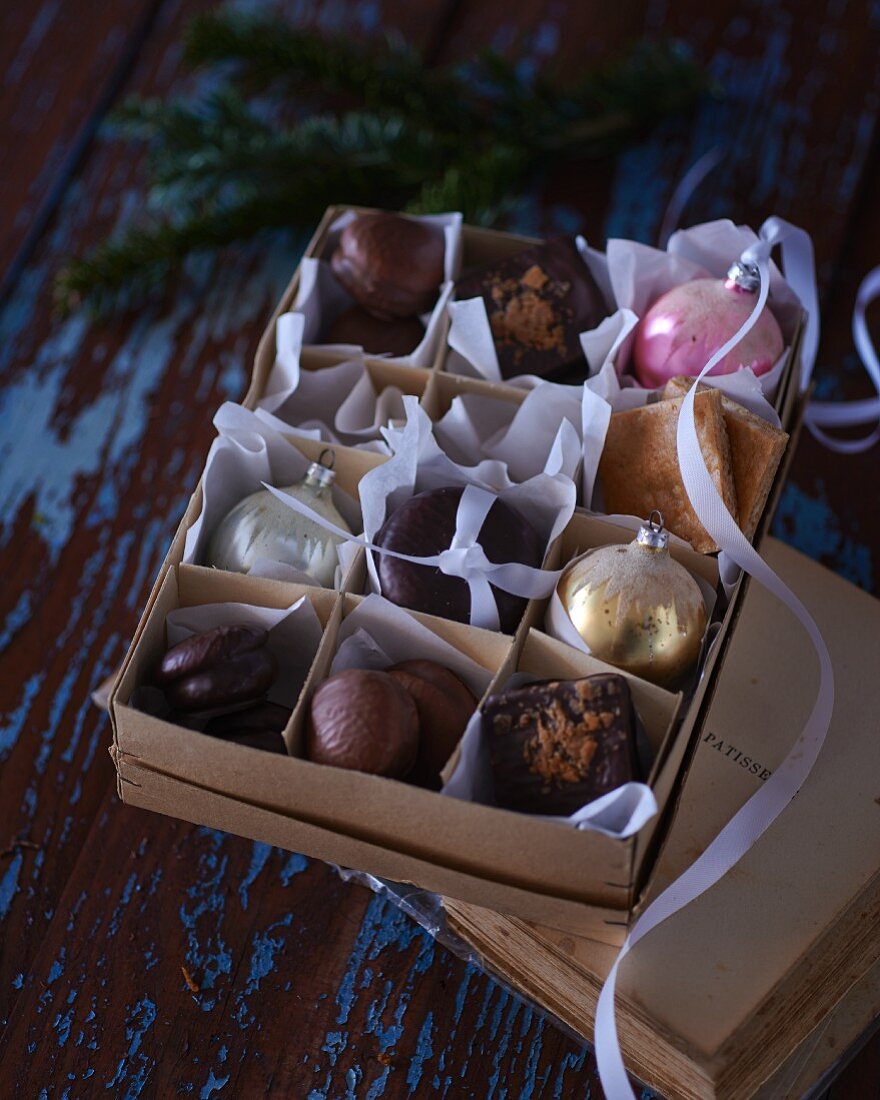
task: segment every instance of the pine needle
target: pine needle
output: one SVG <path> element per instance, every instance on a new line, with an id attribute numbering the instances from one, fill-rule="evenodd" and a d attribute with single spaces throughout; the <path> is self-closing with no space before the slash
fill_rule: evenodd
<path id="1" fill-rule="evenodd" d="M 345 202 L 421 212 L 460 210 L 469 221 L 487 225 L 501 222 L 538 177 L 556 164 L 609 154 L 664 117 L 688 108 L 710 87 L 704 74 L 677 45 L 642 45 L 621 61 L 595 69 L 574 84 L 560 85 L 543 75 L 524 80 L 517 62 L 490 51 L 469 65 L 428 69 L 414 50 L 386 41 L 367 50 L 347 38 L 325 38 L 282 21 L 222 10 L 197 16 L 188 26 L 185 45 L 188 62 L 218 69 L 210 92 L 193 100 L 128 99 L 110 118 L 108 133 L 118 140 L 147 143 L 149 176 L 147 210 L 142 221 L 67 263 L 56 279 L 55 302 L 62 313 L 85 305 L 97 314 L 128 308 L 166 288 L 189 255 L 219 249 L 268 229 L 312 225 L 329 202 Z"/>

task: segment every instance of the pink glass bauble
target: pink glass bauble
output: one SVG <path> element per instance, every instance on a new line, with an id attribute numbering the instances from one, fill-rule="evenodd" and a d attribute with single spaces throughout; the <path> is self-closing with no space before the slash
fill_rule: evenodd
<path id="1" fill-rule="evenodd" d="M 732 270 L 727 279 L 697 279 L 677 286 L 659 298 L 651 307 L 637 326 L 633 351 L 633 363 L 636 377 L 643 388 L 654 389 L 663 387 L 670 378 L 682 375 L 693 377 L 700 373 L 714 352 L 733 336 L 754 308 L 756 291 L 747 280 L 737 281 Z M 712 369 L 711 375 L 724 375 L 749 366 L 757 376 L 767 373 L 783 353 L 784 341 L 778 323 L 766 305 L 755 325 L 731 352 Z"/>

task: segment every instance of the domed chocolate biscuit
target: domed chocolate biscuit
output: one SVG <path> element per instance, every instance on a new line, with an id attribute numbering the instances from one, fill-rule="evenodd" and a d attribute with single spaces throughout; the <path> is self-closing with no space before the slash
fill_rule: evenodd
<path id="1" fill-rule="evenodd" d="M 247 625 L 230 625 L 217 627 L 202 633 L 192 635 L 168 650 L 162 659 L 154 677 L 156 683 L 161 686 L 185 676 L 204 671 L 240 654 L 262 648 L 267 642 L 267 633 L 264 629 Z"/>
<path id="2" fill-rule="evenodd" d="M 371 213 L 359 216 L 343 229 L 339 243 L 331 258 L 331 267 L 338 280 L 354 299 L 378 318 L 407 317 L 432 309 L 444 276 L 445 236 L 439 227 L 416 219 L 388 213 Z"/>
<path id="3" fill-rule="evenodd" d="M 391 676 L 384 672 L 369 670 L 346 670 L 320 684 L 311 701 L 306 744 L 306 757 L 315 762 L 400 779 L 405 778 L 412 769 L 418 748 L 419 722 L 415 703 L 407 691 Z"/>
<path id="4" fill-rule="evenodd" d="M 440 773 L 461 738 L 477 704 L 476 698 L 455 674 L 436 662 L 425 659 L 412 659 L 388 669 L 389 674 L 397 680 L 413 698 L 417 709 L 420 727 L 420 736 L 417 760 L 410 779 L 415 784 L 436 789 L 440 788 Z"/>
<path id="5" fill-rule="evenodd" d="M 161 686 L 169 705 L 182 713 L 197 713 L 232 707 L 261 699 L 273 684 L 278 672 L 277 662 L 266 646 L 267 632 L 244 624 L 219 627 L 190 637 L 167 651 L 154 675 L 155 683 Z"/>
<path id="6" fill-rule="evenodd" d="M 509 378 L 529 374 L 564 383 L 580 383 L 587 377 L 588 368 L 578 335 L 597 326 L 609 313 L 603 295 L 571 237 L 556 237 L 503 260 L 467 273 L 455 283 L 455 298 L 460 300 L 482 297 L 486 307 L 502 377 Z"/>
<path id="7" fill-rule="evenodd" d="M 425 335 L 425 328 L 416 316 L 381 320 L 362 307 L 355 305 L 346 310 L 332 322 L 324 334 L 321 343 L 353 345 L 360 346 L 367 354 L 402 356 L 409 355 L 418 347 Z"/>
<path id="8" fill-rule="evenodd" d="M 266 700 L 251 707 L 212 718 L 205 726 L 204 732 L 209 735 L 266 751 L 286 755 L 287 751 L 282 733 L 292 712 L 286 707 Z"/>
<path id="9" fill-rule="evenodd" d="M 378 546 L 417 557 L 433 556 L 450 547 L 456 528 L 457 509 L 463 490 L 450 487 L 420 493 L 405 501 L 386 521 L 375 540 Z M 460 622 L 468 622 L 470 615 L 470 591 L 464 579 L 443 574 L 439 568 L 415 564 L 386 555 L 376 555 L 382 594 L 394 604 Z M 497 498 L 486 517 L 478 539 L 489 561 L 495 564 L 515 562 L 539 568 L 543 559 L 540 536 L 524 517 Z M 525 609 L 525 599 L 492 587 L 498 607 L 501 631 L 510 633 L 514 631 Z"/>

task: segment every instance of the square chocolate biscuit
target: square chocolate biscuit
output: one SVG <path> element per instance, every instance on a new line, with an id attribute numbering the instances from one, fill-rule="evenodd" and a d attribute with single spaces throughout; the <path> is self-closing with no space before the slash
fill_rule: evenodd
<path id="1" fill-rule="evenodd" d="M 567 816 L 592 801 L 626 783 L 640 778 L 634 711 L 626 678 L 616 674 L 601 674 L 576 680 L 536 682 L 489 698 L 483 709 L 484 728 L 488 741 L 498 807 L 534 814 Z"/>
<path id="2" fill-rule="evenodd" d="M 506 379 L 526 374 L 564 383 L 580 383 L 586 378 L 588 369 L 578 335 L 595 327 L 608 313 L 603 295 L 571 237 L 557 237 L 500 261 L 466 273 L 456 282 L 455 295 L 458 300 L 482 297 L 486 307 L 502 377 Z"/>

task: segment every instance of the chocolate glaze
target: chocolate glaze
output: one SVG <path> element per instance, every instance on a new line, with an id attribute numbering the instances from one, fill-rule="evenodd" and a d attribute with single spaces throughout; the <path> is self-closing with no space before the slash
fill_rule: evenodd
<path id="1" fill-rule="evenodd" d="M 459 300 L 482 297 L 486 306 L 502 377 L 506 379 L 530 373 L 556 382 L 577 383 L 586 379 L 588 369 L 578 335 L 595 327 L 609 314 L 603 296 L 571 237 L 556 237 L 497 262 L 467 273 L 455 283 L 455 297 Z"/>
<path id="2" fill-rule="evenodd" d="M 357 302 L 380 319 L 410 316 L 428 311 L 433 307 L 444 275 L 445 235 L 439 227 L 419 220 L 385 212 L 361 214 L 343 229 L 338 246 L 330 259 L 334 275 Z"/>
<path id="3" fill-rule="evenodd" d="M 376 545 L 419 557 L 433 556 L 448 548 L 455 534 L 457 510 L 463 489 L 450 487 L 420 493 L 407 500 L 388 518 L 376 537 Z M 384 555 L 376 555 L 382 594 L 395 604 L 460 622 L 469 622 L 471 592 L 463 579 L 446 575 L 437 567 L 421 566 Z M 496 500 L 489 511 L 478 539 L 491 563 L 517 562 L 537 567 L 542 563 L 542 547 L 539 535 L 524 517 L 500 500 Z M 499 612 L 501 630 L 511 634 L 525 611 L 526 600 L 493 587 Z"/>
<path id="4" fill-rule="evenodd" d="M 360 346 L 367 353 L 376 355 L 389 354 L 396 356 L 409 355 L 418 347 L 425 335 L 425 328 L 416 316 L 381 320 L 360 306 L 355 305 L 347 309 L 331 323 L 324 334 L 321 342 L 327 344 L 343 344 Z"/>
<path id="5" fill-rule="evenodd" d="M 415 766 L 409 780 L 416 785 L 440 789 L 440 773 L 457 745 L 477 704 L 477 700 L 466 686 L 448 669 L 434 661 L 423 659 L 410 659 L 387 670 L 412 697 L 417 709 L 420 727 L 419 749 Z"/>
<path id="6" fill-rule="evenodd" d="M 204 732 L 209 735 L 266 751 L 287 755 L 287 751 L 282 733 L 292 712 L 286 707 L 266 700 L 245 710 L 237 711 L 212 718 L 204 727 Z"/>
<path id="7" fill-rule="evenodd" d="M 278 671 L 277 662 L 269 650 L 262 648 L 239 654 L 200 672 L 174 680 L 164 687 L 166 698 L 173 709 L 187 713 L 208 711 L 262 698 L 274 682 Z"/>
<path id="8" fill-rule="evenodd" d="M 415 703 L 403 687 L 388 673 L 371 670 L 346 670 L 321 683 L 312 698 L 307 731 L 306 752 L 309 759 L 318 763 L 401 779 L 411 771 L 416 757 L 419 734 L 419 723 Z"/>
<path id="9" fill-rule="evenodd" d="M 267 642 L 267 633 L 264 629 L 247 625 L 230 625 L 217 627 L 202 633 L 193 635 L 169 649 L 162 659 L 154 677 L 156 684 L 164 685 L 182 677 L 205 671 L 243 653 L 262 648 Z"/>
<path id="10" fill-rule="evenodd" d="M 577 680 L 538 682 L 488 698 L 483 710 L 484 730 L 488 740 L 497 804 L 504 808 L 532 814 L 567 815 L 625 783 L 641 778 L 636 745 L 636 724 L 628 684 L 622 675 L 601 674 Z"/>

